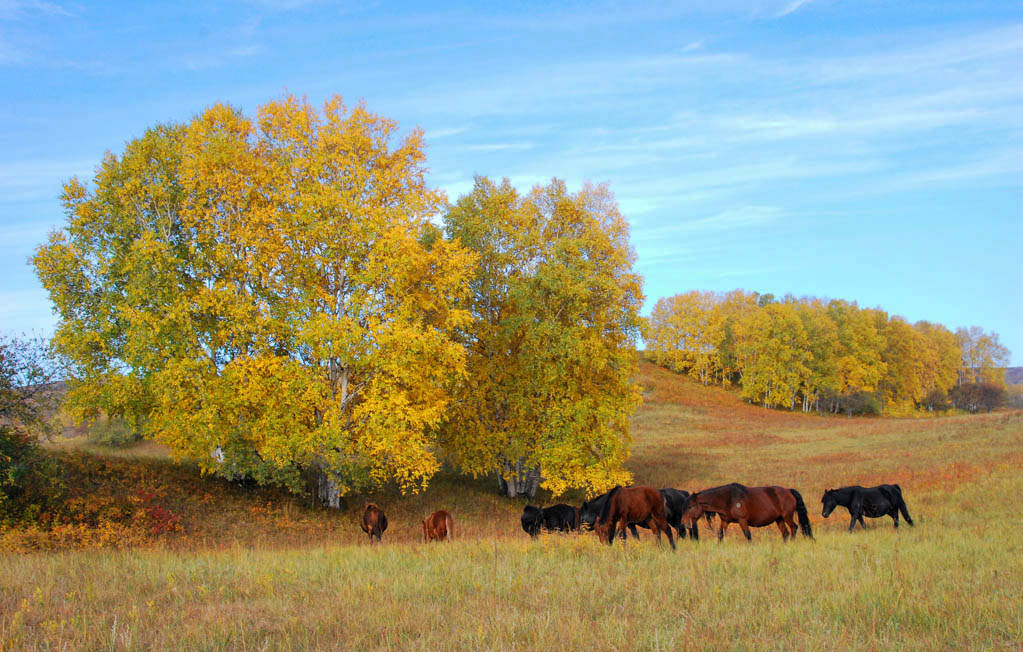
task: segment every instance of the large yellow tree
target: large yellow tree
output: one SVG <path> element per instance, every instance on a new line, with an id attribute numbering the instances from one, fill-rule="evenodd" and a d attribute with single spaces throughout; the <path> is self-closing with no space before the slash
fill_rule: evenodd
<path id="1" fill-rule="evenodd" d="M 130 418 L 145 434 L 167 444 L 177 455 L 197 457 L 207 469 L 300 487 L 305 470 L 318 477 L 321 495 L 331 503 L 352 490 L 392 480 L 405 491 L 423 487 L 439 466 L 433 434 L 450 404 L 449 387 L 465 372 L 465 351 L 451 334 L 471 318 L 454 304 L 464 292 L 474 256 L 454 243 L 430 236 L 429 217 L 441 211 L 445 198 L 425 184 L 423 139 L 418 129 L 396 142 L 397 124 L 358 105 L 349 109 L 335 96 L 318 111 L 303 100 L 287 97 L 262 106 L 252 120 L 233 108 L 217 104 L 186 124 L 154 127 L 128 144 L 122 156 L 107 154 L 90 186 L 74 178 L 63 189 L 68 223 L 38 250 L 33 262 L 60 318 L 54 344 L 74 365 L 71 401 L 83 419 L 101 410 Z"/>
<path id="2" fill-rule="evenodd" d="M 629 242 L 629 228 L 607 187 L 588 184 L 573 194 L 558 179 L 522 197 L 510 184 L 477 177 L 474 190 L 458 200 L 445 217 L 447 237 L 474 251 L 480 260 L 466 305 L 476 319 L 460 332 L 469 353 L 467 380 L 460 387 L 444 432 L 444 443 L 459 466 L 474 475 L 497 473 L 508 496 L 533 495 L 540 485 L 557 495 L 572 487 L 595 493 L 629 480 L 623 464 L 629 452 L 629 419 L 640 399 L 633 377 L 642 293 L 640 277 L 631 270 L 635 257 Z"/>

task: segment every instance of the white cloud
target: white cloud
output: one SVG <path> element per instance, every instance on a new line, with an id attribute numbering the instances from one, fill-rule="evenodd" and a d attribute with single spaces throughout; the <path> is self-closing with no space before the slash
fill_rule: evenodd
<path id="1" fill-rule="evenodd" d="M 777 221 L 782 214 L 781 208 L 773 206 L 746 205 L 727 209 L 710 216 L 694 219 L 684 219 L 672 224 L 651 228 L 634 230 L 634 238 L 639 242 L 660 240 L 667 236 L 745 229 L 762 226 Z"/>
<path id="2" fill-rule="evenodd" d="M 94 160 L 26 160 L 0 163 L 0 202 L 27 201 L 46 199 L 52 200 L 57 198 L 61 190 L 62 183 L 75 175 L 83 179 L 90 179 L 98 161 Z"/>
<path id="3" fill-rule="evenodd" d="M 779 18 L 786 16 L 793 13 L 813 1 L 811 0 L 792 0 L 779 11 L 774 17 Z"/>
<path id="4" fill-rule="evenodd" d="M 459 147 L 465 151 L 488 152 L 515 150 L 527 150 L 535 148 L 532 143 L 491 143 L 487 144 L 464 145 Z"/>
<path id="5" fill-rule="evenodd" d="M 54 15 L 71 16 L 74 14 L 58 3 L 39 0 L 0 0 L 0 20 L 11 20 L 16 19 L 27 13 L 36 12 Z"/>
<path id="6" fill-rule="evenodd" d="M 425 131 L 425 135 L 428 140 L 433 140 L 447 138 L 467 131 L 469 127 L 451 127 L 449 128 L 429 129 Z"/>

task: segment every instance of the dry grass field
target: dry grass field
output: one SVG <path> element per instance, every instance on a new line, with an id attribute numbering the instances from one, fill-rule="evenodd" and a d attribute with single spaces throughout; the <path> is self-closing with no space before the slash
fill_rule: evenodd
<path id="1" fill-rule="evenodd" d="M 644 362 L 639 371 L 645 401 L 635 418 L 631 468 L 637 483 L 696 489 L 732 481 L 795 487 L 807 501 L 817 539 L 783 544 L 775 527 L 755 530 L 751 546 L 734 527 L 719 545 L 704 528 L 700 542 L 682 541 L 676 553 L 645 536 L 641 542 L 602 548 L 592 535 L 543 537 L 530 542 L 517 524 L 523 503 L 496 497 L 492 483 L 441 475 L 423 495 L 404 498 L 390 492 L 351 500 L 349 510 L 328 512 L 274 490 L 245 488 L 199 475 L 192 464 L 174 464 L 152 443 L 114 454 L 72 440 L 55 445 L 73 472 L 76 503 L 38 528 L 0 531 L 0 630 L 0 650 L 299 650 L 303 649 L 524 650 L 789 650 L 1023 650 L 1023 547 L 1016 532 L 1023 485 L 1023 411 L 923 419 L 847 419 L 775 412 L 745 405 L 720 388 L 702 387 Z M 819 497 L 829 486 L 899 482 L 917 527 L 892 530 L 890 519 L 868 520 L 869 529 L 848 534 L 845 509 L 821 519 Z M 381 503 L 391 522 L 382 546 L 368 546 L 356 523 L 365 499 Z M 420 519 L 439 507 L 455 514 L 456 542 L 423 546 Z"/>

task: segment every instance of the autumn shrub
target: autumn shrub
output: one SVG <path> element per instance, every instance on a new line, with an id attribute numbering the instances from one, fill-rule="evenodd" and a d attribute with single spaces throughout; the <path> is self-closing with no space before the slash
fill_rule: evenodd
<path id="1" fill-rule="evenodd" d="M 1023 385 L 1019 384 L 1011 384 L 1006 391 L 1006 405 L 1011 408 L 1018 409 L 1023 409 Z"/>
<path id="2" fill-rule="evenodd" d="M 102 446 L 119 447 L 126 446 L 141 440 L 139 433 L 124 419 L 103 416 L 99 418 L 89 426 L 87 434 L 89 442 Z"/>
<path id="3" fill-rule="evenodd" d="M 923 403 L 926 408 L 931 411 L 943 411 L 948 410 L 951 406 L 949 399 L 948 392 L 938 388 L 934 388 L 928 393 Z"/>
<path id="4" fill-rule="evenodd" d="M 977 383 L 964 383 L 954 388 L 950 393 L 951 401 L 956 408 L 973 413 L 981 411 L 989 411 L 1005 406 L 1007 399 L 1007 393 L 1004 387 L 992 382 L 981 382 Z"/>

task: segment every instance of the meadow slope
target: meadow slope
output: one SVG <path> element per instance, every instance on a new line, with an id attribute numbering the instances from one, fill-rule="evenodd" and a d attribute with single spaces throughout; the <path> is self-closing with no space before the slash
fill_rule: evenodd
<path id="1" fill-rule="evenodd" d="M 35 531 L 11 530 L 1 533 L 0 590 L 0 650 L 69 649 L 553 649 L 815 649 L 1020 649 L 1023 640 L 1023 548 L 1012 531 L 1023 489 L 1023 412 L 927 419 L 843 419 L 769 411 L 743 404 L 721 388 L 703 387 L 644 362 L 639 369 L 645 403 L 634 418 L 631 470 L 637 483 L 696 489 L 731 481 L 796 487 L 807 501 L 817 539 L 783 544 L 775 527 L 756 530 L 750 546 L 734 528 L 720 545 L 704 530 L 701 542 L 681 541 L 677 553 L 651 540 L 602 548 L 592 536 L 551 536 L 528 542 L 517 524 L 523 503 L 494 496 L 492 482 L 443 474 L 421 495 L 403 498 L 387 491 L 367 498 L 382 503 L 392 522 L 381 547 L 369 547 L 356 523 L 364 498 L 353 499 L 345 512 L 321 510 L 273 490 L 251 490 L 200 476 L 191 464 L 172 464 L 157 446 L 147 445 L 114 455 L 65 441 L 62 455 L 76 466 L 78 510 L 93 517 Z M 886 518 L 848 535 L 844 508 L 826 521 L 820 517 L 819 496 L 829 486 L 899 482 L 917 526 L 894 531 Z M 455 543 L 422 545 L 420 519 L 441 506 L 455 513 Z"/>

